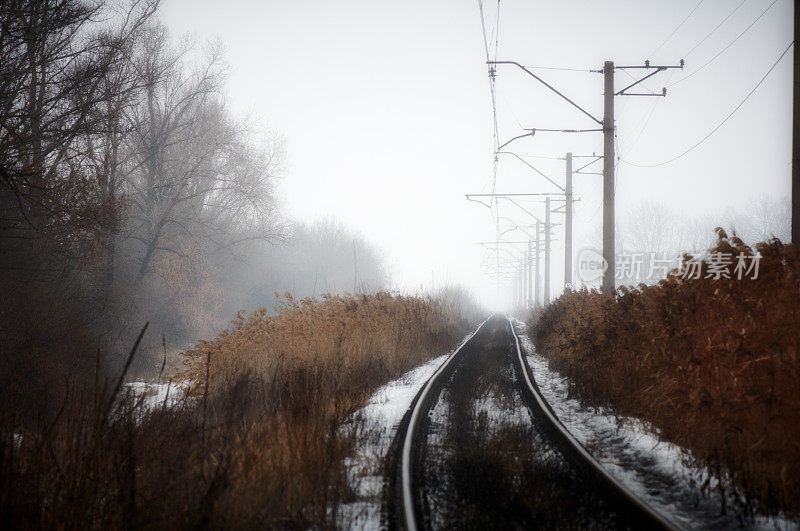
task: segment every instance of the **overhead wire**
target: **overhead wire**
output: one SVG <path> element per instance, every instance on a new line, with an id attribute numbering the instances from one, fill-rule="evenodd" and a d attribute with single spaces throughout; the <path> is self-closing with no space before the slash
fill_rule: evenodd
<path id="1" fill-rule="evenodd" d="M 499 163 L 497 152 L 499 149 L 499 132 L 496 107 L 496 78 L 494 75 L 491 79 L 493 91 L 494 107 L 495 149 L 494 160 L 495 168 L 493 180 L 492 193 L 496 193 L 497 170 Z M 493 59 L 496 63 L 499 46 L 499 34 L 500 12 L 500 0 L 497 0 L 497 4 L 495 20 L 493 27 L 493 32 L 495 40 L 494 54 Z M 496 200 L 495 204 L 497 216 L 496 223 L 496 230 L 499 240 L 499 205 Z"/>
<path id="2" fill-rule="evenodd" d="M 492 193 L 496 193 L 497 170 L 499 163 L 498 157 L 496 153 L 499 149 L 499 129 L 497 117 L 496 102 L 496 96 L 497 92 L 496 85 L 496 77 L 492 76 L 491 81 L 492 85 L 494 113 L 495 143 L 494 168 L 495 168 L 493 178 Z M 497 6 L 495 20 L 492 31 L 494 37 L 495 43 L 493 60 L 496 62 L 499 45 L 499 21 L 500 13 L 499 6 L 500 0 L 497 0 Z M 497 221 L 496 219 L 497 230 L 499 233 L 499 205 L 495 201 L 495 205 L 497 212 Z"/>
<path id="3" fill-rule="evenodd" d="M 626 154 L 632 151 L 635 146 L 637 145 L 639 140 L 647 127 L 653 115 L 656 108 L 661 101 L 661 98 L 656 98 L 641 128 L 638 132 L 633 142 L 628 146 L 626 146 L 627 149 L 625 150 Z"/>
<path id="4" fill-rule="evenodd" d="M 526 156 L 521 158 L 530 159 L 536 159 L 555 160 L 563 160 L 564 158 L 565 157 L 547 156 L 535 156 L 526 155 Z"/>
<path id="5" fill-rule="evenodd" d="M 482 0 L 478 0 L 478 4 L 481 22 L 481 26 L 487 67 L 490 73 L 489 78 L 491 102 L 492 102 L 493 126 L 493 133 L 494 151 L 496 152 L 499 147 L 499 135 L 497 115 L 495 80 L 492 69 L 489 65 L 491 58 L 489 39 L 487 35 L 484 9 Z M 497 155 L 494 160 L 492 183 L 492 193 L 495 193 L 498 164 Z"/>
<path id="6" fill-rule="evenodd" d="M 673 37 L 695 12 L 705 0 L 700 0 L 690 12 L 680 23 L 658 47 L 652 52 L 647 57 L 652 57 Z"/>
<path id="7" fill-rule="evenodd" d="M 687 57 L 706 41 L 709 38 L 734 14 L 748 1 L 746 0 L 742 0 L 725 18 L 704 37 L 699 41 L 687 52 L 683 56 L 684 60 Z"/>
<path id="8" fill-rule="evenodd" d="M 486 64 L 489 71 L 490 92 L 492 104 L 494 147 L 493 151 L 494 159 L 493 164 L 492 187 L 492 194 L 496 193 L 496 186 L 499 158 L 497 154 L 500 145 L 497 112 L 497 101 L 495 81 L 494 67 L 490 66 L 491 56 L 489 41 L 491 37 L 487 37 L 485 17 L 482 0 L 478 0 L 478 4 L 481 21 L 481 27 L 483 36 Z M 494 37 L 495 44 L 494 49 L 494 56 L 496 60 L 499 43 L 499 12 L 500 0 L 497 0 L 497 12 L 494 26 L 490 35 Z M 489 208 L 495 224 L 496 234 L 496 238 L 499 242 L 499 207 L 497 198 L 493 198 L 494 208 Z M 499 251 L 497 254 L 497 266 L 499 274 Z M 498 279 L 498 290 L 499 288 L 499 277 Z"/>
<path id="9" fill-rule="evenodd" d="M 780 0 L 773 0 L 750 24 L 729 43 L 721 50 L 707 61 L 701 66 L 686 76 L 668 85 L 667 88 L 674 86 L 692 77 L 696 74 L 704 69 L 726 51 L 744 35 L 776 4 Z"/>
<path id="10" fill-rule="evenodd" d="M 490 90 L 493 110 L 494 134 L 495 147 L 499 146 L 499 139 L 497 117 L 496 102 L 495 81 L 494 76 L 490 74 Z M 482 0 L 478 0 L 479 11 L 481 18 L 481 25 L 483 34 L 483 38 L 487 67 L 491 68 L 489 65 L 491 58 L 489 40 L 487 36 L 483 6 Z"/>
<path id="11" fill-rule="evenodd" d="M 638 122 L 634 130 L 638 129 L 638 132 L 633 142 L 629 147 L 626 143 L 626 154 L 629 153 L 638 142 L 646 129 L 655 111 L 662 99 L 657 97 L 649 111 L 645 111 L 646 115 L 643 119 Z M 665 83 L 668 87 L 668 84 L 677 71 L 674 68 L 667 71 L 667 77 Z M 622 69 L 622 72 L 626 73 L 630 78 L 634 80 L 636 79 L 626 69 Z M 651 92 L 655 96 L 660 96 L 660 94 L 655 93 L 648 87 L 643 84 L 644 88 Z M 628 138 L 623 135 L 624 140 Z M 627 97 L 624 101 L 627 101 Z"/>
<path id="12" fill-rule="evenodd" d="M 499 8 L 500 4 L 500 0 L 497 0 L 497 5 L 495 22 L 493 31 L 494 31 L 495 42 L 494 55 L 493 59 L 496 61 L 499 47 L 499 38 L 500 16 L 500 10 Z"/>
<path id="13" fill-rule="evenodd" d="M 568 68 L 557 67 L 539 66 L 530 66 L 526 65 L 525 68 L 532 70 L 536 69 L 543 70 L 563 71 L 578 72 L 594 72 L 590 69 Z"/>
<path id="14" fill-rule="evenodd" d="M 524 129 L 523 125 L 516 113 L 510 101 L 503 94 L 498 91 L 500 98 L 505 105 L 511 115 L 511 116 L 516 123 L 520 129 Z"/>
<path id="15" fill-rule="evenodd" d="M 794 44 L 794 40 L 789 44 L 760 80 L 738 105 L 715 127 L 710 132 L 689 148 L 677 155 L 665 161 L 653 164 L 639 164 L 620 159 L 624 163 L 634 167 L 647 168 L 661 166 L 672 162 L 681 158 L 698 147 L 702 144 L 722 127 L 749 99 L 763 83 L 774 69 L 780 62 L 789 50 Z"/>

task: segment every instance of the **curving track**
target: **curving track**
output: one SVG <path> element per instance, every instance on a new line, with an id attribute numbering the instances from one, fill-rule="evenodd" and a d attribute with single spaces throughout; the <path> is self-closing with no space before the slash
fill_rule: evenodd
<path id="1" fill-rule="evenodd" d="M 677 527 L 637 497 L 603 468 L 564 427 L 540 393 L 527 364 L 512 324 L 507 317 L 495 315 L 483 322 L 439 368 L 420 390 L 398 428 L 387 469 L 386 522 L 390 528 L 439 529 L 457 527 L 518 527 L 671 529 Z"/>

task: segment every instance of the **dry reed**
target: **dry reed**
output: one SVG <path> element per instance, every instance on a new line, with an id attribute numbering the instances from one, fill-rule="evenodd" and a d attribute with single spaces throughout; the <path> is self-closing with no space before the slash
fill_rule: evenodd
<path id="1" fill-rule="evenodd" d="M 643 418 L 659 431 L 661 437 L 683 446 L 742 489 L 749 501 L 767 511 L 782 510 L 794 515 L 800 513 L 800 309 L 800 254 L 796 247 L 774 240 L 754 246 L 761 255 L 758 279 L 746 274 L 740 281 L 730 265 L 730 279 L 705 278 L 709 264 L 704 259 L 700 279 L 685 279 L 675 270 L 656 285 L 634 289 L 620 288 L 613 299 L 592 291 L 568 291 L 529 323 L 530 334 L 540 352 L 549 358 L 552 367 L 572 379 L 572 392 L 589 404 L 610 406 L 621 414 Z M 717 229 L 719 240 L 711 252 L 746 254 L 748 262 L 755 252 L 736 237 L 729 238 L 722 229 Z"/>
<path id="2" fill-rule="evenodd" d="M 380 385 L 452 346 L 469 326 L 452 308 L 435 300 L 380 294 L 295 301 L 289 296 L 273 315 L 263 310 L 249 316 L 239 315 L 229 330 L 185 353 L 185 365 L 176 377 L 194 385 L 178 405 L 146 408 L 141 399 L 130 396 L 113 397 L 114 382 L 98 383 L 91 392 L 70 391 L 56 415 L 24 428 L 5 407 L 0 420 L 0 521 L 13 528 L 310 528 L 331 528 L 336 521 L 338 504 L 351 498 L 344 464 L 354 442 L 339 426 Z"/>

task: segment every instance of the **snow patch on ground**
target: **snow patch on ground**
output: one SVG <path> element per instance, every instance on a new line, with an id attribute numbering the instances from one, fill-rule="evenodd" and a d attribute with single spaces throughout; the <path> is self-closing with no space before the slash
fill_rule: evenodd
<path id="1" fill-rule="evenodd" d="M 673 444 L 661 441 L 640 419 L 617 416 L 609 409 L 587 407 L 568 395 L 568 379 L 548 368 L 548 361 L 537 353 L 529 337 L 524 323 L 515 320 L 515 326 L 536 382 L 545 398 L 565 426 L 603 466 L 636 494 L 646 500 L 656 509 L 668 515 L 679 524 L 688 528 L 719 529 L 739 528 L 758 529 L 799 529 L 798 523 L 784 518 L 757 515 L 754 520 L 742 520 L 731 498 L 725 500 L 728 506 L 723 512 L 721 496 L 704 494 L 698 486 L 707 480 L 712 487 L 718 484 L 718 479 L 707 469 L 697 463 L 686 450 Z"/>
<path id="2" fill-rule="evenodd" d="M 352 434 L 355 429 L 357 445 L 353 456 L 346 461 L 349 482 L 357 497 L 357 501 L 343 504 L 338 507 L 340 527 L 367 529 L 377 529 L 381 527 L 381 508 L 383 493 L 384 466 L 390 446 L 399 424 L 414 398 L 424 384 L 451 354 L 449 353 L 433 359 L 415 368 L 398 379 L 388 383 L 375 392 L 366 406 L 352 415 L 342 428 Z"/>
<path id="3" fill-rule="evenodd" d="M 532 422 L 528 411 L 515 395 L 514 405 L 518 407 L 509 408 L 510 399 L 493 391 L 483 396 L 480 400 L 474 400 L 472 404 L 473 414 L 474 418 L 478 418 L 481 414 L 485 414 L 490 426 L 519 425 L 530 426 Z"/>
<path id="4" fill-rule="evenodd" d="M 141 399 L 145 409 L 154 409 L 158 407 L 171 407 L 183 399 L 185 389 L 183 385 L 172 382 L 150 382 L 138 380 L 124 383 L 123 393 L 130 393 L 134 399 Z"/>

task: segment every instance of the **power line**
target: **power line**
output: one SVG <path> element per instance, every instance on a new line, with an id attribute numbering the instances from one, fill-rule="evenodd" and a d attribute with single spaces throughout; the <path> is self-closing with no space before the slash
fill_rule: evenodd
<path id="1" fill-rule="evenodd" d="M 568 68 L 557 67 L 539 66 L 527 66 L 525 67 L 531 70 L 537 69 L 542 70 L 566 71 L 577 72 L 594 72 L 590 69 Z"/>
<path id="2" fill-rule="evenodd" d="M 510 113 L 513 119 L 521 129 L 524 128 L 516 113 L 513 106 L 508 98 L 506 98 L 498 89 L 498 94 L 501 100 L 505 105 Z"/>
<path id="3" fill-rule="evenodd" d="M 639 140 L 647 127 L 651 119 L 658 104 L 662 100 L 656 99 L 651 107 L 649 112 L 642 126 L 634 140 L 626 149 L 626 154 L 633 150 L 633 148 L 637 145 Z"/>
<path id="4" fill-rule="evenodd" d="M 748 1 L 746 0 L 742 0 L 718 25 L 714 28 L 702 39 L 696 44 L 687 52 L 683 56 L 684 60 L 687 57 L 696 49 L 701 45 L 714 33 L 743 5 Z"/>
<path id="5" fill-rule="evenodd" d="M 478 4 L 481 22 L 487 66 L 489 70 L 490 91 L 492 103 L 494 146 L 493 152 L 496 153 L 499 149 L 499 134 L 497 114 L 496 88 L 495 83 L 496 78 L 495 73 L 495 67 L 490 65 L 490 57 L 489 42 L 487 38 L 485 19 L 482 0 L 478 0 Z M 499 28 L 500 0 L 497 0 L 497 12 L 493 32 L 495 39 L 495 50 L 494 59 L 496 60 L 499 43 Z M 500 237 L 499 218 L 499 206 L 496 198 L 494 201 L 494 209 L 490 208 L 490 212 L 495 223 L 496 235 L 498 241 Z M 495 153 L 493 164 L 492 189 L 492 195 L 496 190 L 496 186 L 499 158 Z M 499 271 L 500 267 L 500 261 L 499 253 L 497 253 L 498 291 L 500 287 Z"/>
<path id="6" fill-rule="evenodd" d="M 547 156 L 539 156 L 525 155 L 527 156 L 521 158 L 532 159 L 555 160 L 563 160 L 564 158 L 565 157 Z"/>
<path id="7" fill-rule="evenodd" d="M 670 34 L 654 51 L 650 53 L 648 57 L 652 57 L 669 41 L 694 13 L 700 6 L 705 0 L 700 0 L 697 4 L 691 11 Z"/>
<path id="8" fill-rule="evenodd" d="M 494 60 L 497 60 L 497 58 L 499 47 L 499 35 L 500 13 L 500 0 L 497 0 L 497 5 L 495 23 L 494 30 L 495 41 Z"/>
<path id="9" fill-rule="evenodd" d="M 774 0 L 770 5 L 759 14 L 759 16 L 738 35 L 732 41 L 700 67 L 685 77 L 667 86 L 667 88 L 678 84 L 690 78 L 701 71 L 732 46 L 736 42 L 766 14 L 779 0 Z"/>
<path id="10" fill-rule="evenodd" d="M 485 52 L 487 63 L 490 59 L 489 47 L 486 29 L 485 22 L 485 18 L 483 8 L 483 4 L 482 0 L 478 0 L 479 13 L 480 13 L 483 38 Z"/>
<path id="11" fill-rule="evenodd" d="M 499 141 L 499 137 L 497 113 L 495 80 L 494 71 L 490 66 L 489 75 L 491 100 L 492 102 L 493 123 L 494 143 L 494 151 L 498 151 Z M 481 21 L 481 25 L 486 59 L 487 65 L 491 59 L 489 43 L 487 36 L 484 11 L 482 0 L 478 0 L 478 4 Z M 495 156 L 493 175 L 492 191 L 494 192 L 496 184 L 497 170 L 497 161 Z M 498 1 L 498 10 L 499 8 L 499 0 Z"/>
<path id="12" fill-rule="evenodd" d="M 698 147 L 703 143 L 724 125 L 744 104 L 755 92 L 779 63 L 794 43 L 793 40 L 781 54 L 775 62 L 761 79 L 749 93 L 745 97 L 720 123 L 705 136 L 692 146 L 673 158 L 656 164 L 637 164 L 621 159 L 622 162 L 631 166 L 642 168 L 656 167 L 670 163 L 681 158 Z"/>

